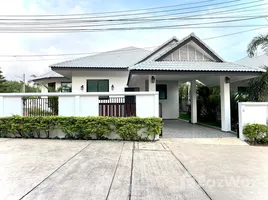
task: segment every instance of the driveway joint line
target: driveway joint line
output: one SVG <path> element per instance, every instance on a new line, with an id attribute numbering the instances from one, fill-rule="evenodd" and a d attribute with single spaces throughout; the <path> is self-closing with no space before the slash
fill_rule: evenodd
<path id="1" fill-rule="evenodd" d="M 166 152 L 171 150 L 166 149 L 164 150 L 150 149 L 135 149 L 135 151 L 161 151 Z"/>
<path id="2" fill-rule="evenodd" d="M 85 147 L 80 150 L 74 155 L 67 160 L 62 164 L 55 170 L 45 178 L 39 183 L 30 190 L 20 198 L 18 199 L 21 200 L 29 194 L 34 190 L 40 185 L 44 182 L 54 174 L 61 168 L 71 160 L 83 151 L 91 144 L 93 143 L 91 141 L 90 143 L 85 146 Z"/>
<path id="3" fill-rule="evenodd" d="M 207 196 L 210 200 L 213 200 L 207 192 L 200 184 L 197 180 L 192 174 L 186 167 L 179 158 L 175 155 L 171 149 L 167 146 L 167 147 L 171 153 L 175 158 L 183 167 L 190 175 L 199 186 L 202 190 Z"/>
<path id="4" fill-rule="evenodd" d="M 166 150 L 167 148 L 164 146 L 162 142 L 160 142 L 161 146 Z"/>
<path id="5" fill-rule="evenodd" d="M 106 196 L 106 200 L 107 200 L 110 194 L 110 193 L 113 183 L 118 167 L 119 163 L 121 159 L 122 154 L 125 143 L 124 141 L 120 152 L 120 153 L 119 157 L 117 161 L 117 162 L 113 175 L 111 182 L 109 187 L 108 192 Z"/>
<path id="6" fill-rule="evenodd" d="M 133 173 L 134 159 L 135 146 L 135 142 L 133 142 L 132 156 L 131 163 L 131 169 L 130 178 L 129 193 L 129 200 L 131 200 L 132 194 L 132 187 Z"/>

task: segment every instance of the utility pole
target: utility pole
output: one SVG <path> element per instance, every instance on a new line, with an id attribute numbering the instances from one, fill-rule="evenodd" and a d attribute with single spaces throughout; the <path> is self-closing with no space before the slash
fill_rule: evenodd
<path id="1" fill-rule="evenodd" d="M 23 85 L 22 92 L 25 93 L 26 91 L 26 81 L 25 74 L 23 74 Z"/>

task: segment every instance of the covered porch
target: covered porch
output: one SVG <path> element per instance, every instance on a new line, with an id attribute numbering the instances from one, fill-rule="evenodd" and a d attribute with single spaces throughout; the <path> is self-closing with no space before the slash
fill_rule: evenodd
<path id="1" fill-rule="evenodd" d="M 131 68 L 128 81 L 128 87 L 138 87 L 142 91 L 151 91 L 149 92 L 159 91 L 159 114 L 164 120 L 171 119 L 177 119 L 180 112 L 179 107 L 179 85 L 186 82 L 190 82 L 191 84 L 190 94 L 191 104 L 191 123 L 196 124 L 198 120 L 197 117 L 197 81 L 198 81 L 209 87 L 216 86 L 220 86 L 221 118 L 221 130 L 225 132 L 231 131 L 231 116 L 230 93 L 230 84 L 239 82 L 240 81 L 250 79 L 260 75 L 263 70 L 261 69 L 242 66 L 233 63 L 211 62 L 193 62 L 185 61 L 187 62 L 179 61 L 155 61 L 151 62 L 147 62 L 138 64 Z"/>

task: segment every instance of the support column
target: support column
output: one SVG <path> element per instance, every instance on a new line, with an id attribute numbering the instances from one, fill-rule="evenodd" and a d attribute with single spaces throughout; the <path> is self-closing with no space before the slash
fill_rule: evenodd
<path id="1" fill-rule="evenodd" d="M 156 76 L 154 75 L 149 75 L 148 78 L 148 84 L 149 92 L 155 92 L 156 90 Z"/>
<path id="2" fill-rule="evenodd" d="M 181 96 L 180 92 L 180 88 L 181 84 L 179 80 L 178 83 L 178 91 L 177 89 L 178 93 L 178 98 L 177 96 L 178 100 L 178 116 L 180 116 L 180 94 Z"/>
<path id="3" fill-rule="evenodd" d="M 220 79 L 220 86 L 221 104 L 221 130 L 227 132 L 227 131 L 231 131 L 231 117 L 230 100 L 230 85 L 228 77 L 226 78 L 225 76 L 221 76 Z"/>
<path id="4" fill-rule="evenodd" d="M 191 123 L 197 123 L 197 100 L 196 85 L 196 80 L 192 80 L 191 83 Z"/>

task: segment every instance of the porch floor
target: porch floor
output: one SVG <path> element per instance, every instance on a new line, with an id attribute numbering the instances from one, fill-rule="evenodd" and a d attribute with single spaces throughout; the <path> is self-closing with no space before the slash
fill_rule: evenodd
<path id="1" fill-rule="evenodd" d="M 236 137 L 236 135 L 231 133 L 226 133 L 216 129 L 199 125 L 197 124 L 192 124 L 188 122 L 181 120 L 164 120 L 163 134 L 162 138 L 213 138 L 232 137 Z"/>

